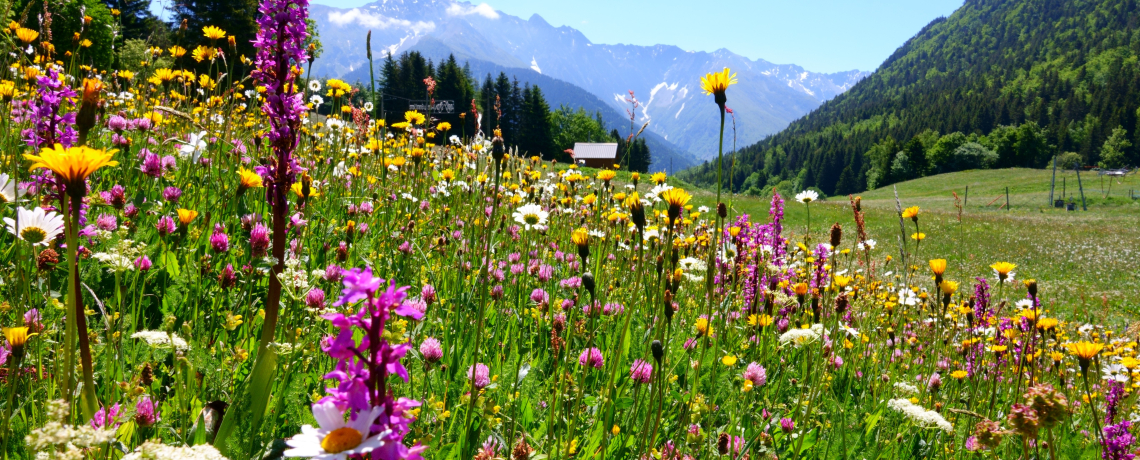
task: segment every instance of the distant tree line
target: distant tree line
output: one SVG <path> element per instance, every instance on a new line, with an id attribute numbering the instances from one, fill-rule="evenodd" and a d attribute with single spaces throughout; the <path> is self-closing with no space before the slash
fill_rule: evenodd
<path id="1" fill-rule="evenodd" d="M 377 80 L 383 94 L 385 118 L 390 123 L 402 120 L 411 100 L 427 100 L 425 80 L 429 75 L 436 81 L 435 100 L 453 100 L 457 108 L 454 114 L 433 114 L 433 118 L 452 123 L 452 134 L 474 135 L 478 131 L 489 137 L 498 128 L 509 146 L 516 147 L 520 155 L 541 157 L 545 160 L 572 161 L 568 151 L 577 142 L 619 142 L 619 164 L 622 160 L 621 155 L 630 154 L 629 169 L 647 171 L 651 156 L 644 140 L 638 139 L 629 147 L 617 131 L 607 132 L 600 113 L 589 114 L 583 108 L 573 109 L 564 105 L 552 110 L 540 87 L 521 83 L 501 72 L 496 77 L 488 73 L 476 91 L 476 81 L 466 64 L 460 66 L 453 55 L 438 65 L 415 51 L 408 51 L 397 57 L 387 56 Z M 482 119 L 477 121 L 471 111 L 472 99 Z M 369 86 L 358 82 L 364 95 Z M 370 98 L 360 97 L 358 103 Z"/>

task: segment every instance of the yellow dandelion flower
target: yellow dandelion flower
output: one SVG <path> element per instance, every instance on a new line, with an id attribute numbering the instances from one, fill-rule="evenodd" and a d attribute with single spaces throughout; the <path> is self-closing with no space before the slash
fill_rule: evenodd
<path id="1" fill-rule="evenodd" d="M 947 267 L 947 263 L 946 259 L 934 259 L 929 261 L 929 265 L 931 270 L 934 274 L 939 276 L 943 275 Z"/>
<path id="2" fill-rule="evenodd" d="M 735 72 L 734 74 L 726 67 L 720 72 L 709 73 L 701 78 L 701 88 L 705 95 L 714 95 L 714 101 L 719 105 L 723 105 L 726 101 L 725 92 L 730 85 L 738 83 Z"/>
<path id="3" fill-rule="evenodd" d="M 207 26 L 203 28 L 203 33 L 206 38 L 213 40 L 224 38 L 226 36 L 226 32 L 220 28 L 213 26 Z"/>
<path id="4" fill-rule="evenodd" d="M 678 210 L 689 202 L 692 197 L 682 189 L 678 188 L 672 188 L 661 193 L 659 197 L 664 201 L 672 208 L 674 207 L 678 209 Z"/>
<path id="5" fill-rule="evenodd" d="M 16 348 L 24 346 L 29 338 L 37 334 L 28 334 L 29 327 L 10 327 L 8 328 L 3 328 L 3 333 L 8 343 L 12 348 Z"/>
<path id="6" fill-rule="evenodd" d="M 585 227 L 581 227 L 573 231 L 572 236 L 572 240 L 574 244 L 580 247 L 587 246 L 589 242 L 589 235 L 588 231 Z"/>
<path id="7" fill-rule="evenodd" d="M 39 32 L 31 29 L 21 27 L 16 30 L 16 34 L 17 38 L 25 44 L 29 44 L 36 40 L 39 36 Z"/>
<path id="8" fill-rule="evenodd" d="M 405 115 L 405 120 L 410 124 L 414 125 L 418 125 L 423 124 L 425 120 L 425 116 L 417 111 L 406 111 L 404 115 Z"/>
<path id="9" fill-rule="evenodd" d="M 239 177 L 239 189 L 242 190 L 253 188 L 261 188 L 263 185 L 263 180 L 261 176 L 255 172 L 244 168 L 241 168 L 238 173 Z"/>
<path id="10" fill-rule="evenodd" d="M 918 206 L 913 206 L 907 208 L 903 210 L 902 215 L 903 219 L 911 219 L 916 222 L 920 211 L 920 209 Z"/>
<path id="11" fill-rule="evenodd" d="M 85 179 L 97 170 L 105 166 L 117 166 L 118 162 L 111 159 L 117 150 L 106 151 L 82 146 L 66 148 L 56 143 L 54 147 L 47 147 L 41 150 L 38 155 L 24 154 L 25 158 L 32 161 L 31 170 L 42 168 L 53 171 L 57 178 L 76 193 L 86 194 Z"/>
<path id="12" fill-rule="evenodd" d="M 188 226 L 198 215 L 198 211 L 180 208 L 176 210 L 178 217 L 179 223 L 183 226 Z"/>
<path id="13" fill-rule="evenodd" d="M 1101 352 L 1104 347 L 1102 344 L 1083 341 L 1082 342 L 1072 343 L 1068 345 L 1070 352 L 1080 360 L 1090 360 Z"/>

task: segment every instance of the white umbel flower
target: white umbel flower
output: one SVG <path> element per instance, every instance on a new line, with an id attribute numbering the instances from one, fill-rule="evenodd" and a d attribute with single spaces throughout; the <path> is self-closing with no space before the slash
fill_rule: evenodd
<path id="1" fill-rule="evenodd" d="M 189 346 L 187 342 L 176 334 L 160 331 L 144 330 L 132 334 L 131 338 L 140 339 L 146 342 L 152 347 L 161 349 L 168 348 L 173 348 L 177 350 L 188 350 Z"/>
<path id="2" fill-rule="evenodd" d="M 807 329 L 803 329 L 799 328 L 791 329 L 786 332 L 779 337 L 779 341 L 781 346 L 791 345 L 797 348 L 807 344 L 813 343 L 821 338 L 822 326 L 817 324 Z"/>
<path id="3" fill-rule="evenodd" d="M 819 196 L 818 193 L 812 190 L 804 190 L 796 195 L 795 199 L 800 202 L 807 203 L 818 200 Z"/>
<path id="4" fill-rule="evenodd" d="M 915 424 L 925 428 L 935 428 L 940 429 L 948 433 L 953 433 L 954 430 L 953 425 L 944 418 L 938 412 L 927 409 L 912 403 L 909 399 L 890 399 L 887 405 L 892 409 L 902 413 Z"/>
<path id="5" fill-rule="evenodd" d="M 319 426 L 315 428 L 310 425 L 303 425 L 300 433 L 287 440 L 286 444 L 291 448 L 284 452 L 284 457 L 308 457 L 320 460 L 346 460 L 350 456 L 366 454 L 385 445 L 384 439 L 390 432 L 386 431 L 370 437 L 367 435 L 373 422 L 384 410 L 380 407 L 374 407 L 369 411 L 360 413 L 355 420 L 345 422 L 343 413 L 335 407 L 333 402 L 313 404 L 312 411 Z"/>
<path id="6" fill-rule="evenodd" d="M 920 391 L 916 386 L 903 382 L 895 382 L 893 386 L 901 395 L 910 396 L 916 395 Z"/>
<path id="7" fill-rule="evenodd" d="M 38 206 L 30 210 L 21 207 L 17 209 L 18 222 L 9 217 L 3 219 L 11 233 L 21 239 L 35 245 L 45 245 L 63 232 L 64 228 L 64 218 L 55 212 L 48 212 Z"/>
<path id="8" fill-rule="evenodd" d="M 531 203 L 524 205 L 517 209 L 513 214 L 514 220 L 528 230 L 534 229 L 541 230 L 545 229 L 549 213 L 543 209 L 540 205 Z"/>
<path id="9" fill-rule="evenodd" d="M 204 444 L 193 446 L 172 446 L 166 445 L 153 441 L 147 441 L 133 452 L 123 457 L 123 460 L 139 460 L 148 459 L 171 460 L 227 460 L 216 448 L 208 444 Z"/>

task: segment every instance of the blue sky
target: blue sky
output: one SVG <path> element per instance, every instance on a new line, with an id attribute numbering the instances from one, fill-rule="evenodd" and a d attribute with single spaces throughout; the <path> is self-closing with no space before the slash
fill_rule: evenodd
<path id="1" fill-rule="evenodd" d="M 897 48 L 932 20 L 949 14 L 962 5 L 963 0 L 731 0 L 709 1 L 676 0 L 475 0 L 476 4 L 485 2 L 497 10 L 526 19 L 536 12 L 554 26 L 570 26 L 583 32 L 592 42 L 609 44 L 622 43 L 641 45 L 670 44 L 689 50 L 709 51 L 724 48 L 753 59 L 761 58 L 779 64 L 794 63 L 812 71 L 831 72 L 854 69 L 873 70 Z M 369 0 L 313 0 L 317 3 L 348 8 L 368 4 Z"/>

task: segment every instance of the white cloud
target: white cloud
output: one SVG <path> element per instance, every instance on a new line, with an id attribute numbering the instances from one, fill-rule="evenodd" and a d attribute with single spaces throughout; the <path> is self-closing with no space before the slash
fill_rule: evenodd
<path id="1" fill-rule="evenodd" d="M 476 14 L 484 17 L 488 19 L 497 19 L 501 16 L 491 6 L 486 3 L 482 3 L 475 6 L 467 5 L 463 5 L 456 3 L 454 3 L 446 9 L 446 14 L 453 16 L 466 16 Z"/>
<path id="2" fill-rule="evenodd" d="M 355 22 L 361 26 L 382 29 L 397 28 L 410 30 L 417 34 L 425 33 L 434 30 L 435 26 L 434 22 L 427 22 L 419 21 L 413 22 L 408 20 L 392 18 L 355 8 L 345 12 L 330 12 L 328 16 L 329 21 L 338 26 L 344 26 Z"/>

